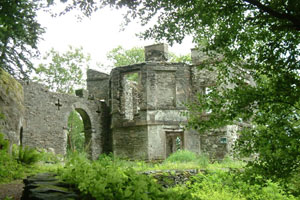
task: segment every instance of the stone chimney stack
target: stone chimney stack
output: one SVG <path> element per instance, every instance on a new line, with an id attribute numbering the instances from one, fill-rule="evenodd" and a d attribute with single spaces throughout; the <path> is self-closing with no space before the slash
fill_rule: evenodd
<path id="1" fill-rule="evenodd" d="M 168 59 L 168 45 L 163 43 L 159 44 L 156 44 L 148 46 L 145 46 L 145 61 L 167 61 Z"/>

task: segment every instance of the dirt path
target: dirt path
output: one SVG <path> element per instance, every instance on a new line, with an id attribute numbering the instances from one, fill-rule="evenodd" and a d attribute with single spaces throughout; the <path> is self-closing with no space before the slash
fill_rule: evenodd
<path id="1" fill-rule="evenodd" d="M 0 184 L 0 200 L 2 200 L 6 197 L 11 197 L 11 199 L 16 200 L 20 200 L 22 195 L 23 187 L 24 187 L 23 180 L 18 180 L 5 184 Z"/>

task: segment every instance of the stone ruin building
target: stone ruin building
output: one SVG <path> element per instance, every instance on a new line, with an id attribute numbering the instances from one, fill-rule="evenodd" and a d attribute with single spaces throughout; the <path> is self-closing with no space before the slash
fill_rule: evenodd
<path id="1" fill-rule="evenodd" d="M 87 71 L 87 90 L 76 90 L 76 96 L 51 92 L 43 85 L 33 82 L 21 82 L 23 89 L 20 93 L 18 103 L 23 108 L 13 111 L 19 114 L 14 118 L 15 125 L 7 125 L 6 121 L 2 122 L 3 132 L 15 136 L 15 141 L 25 145 L 51 150 L 59 154 L 65 154 L 67 145 L 68 117 L 71 111 L 75 110 L 81 115 L 84 125 L 85 140 L 92 158 L 96 159 L 101 153 L 113 152 L 114 155 L 135 159 L 154 160 L 164 159 L 177 150 L 184 149 L 198 153 L 206 153 L 217 158 L 223 158 L 230 150 L 236 135 L 237 126 L 228 126 L 201 136 L 197 131 L 184 128 L 188 118 L 181 113 L 188 111 L 184 104 L 191 101 L 195 97 L 196 93 L 205 91 L 206 87 L 213 84 L 215 77 L 214 73 L 203 70 L 198 71 L 197 66 L 204 58 L 196 49 L 192 50 L 193 65 L 182 63 L 173 63 L 167 62 L 168 54 L 168 46 L 164 44 L 145 46 L 145 62 L 121 67 L 114 68 L 109 75 L 91 69 Z M 12 101 L 0 97 L 0 107 L 6 106 L 6 110 L 2 108 L 2 113 L 9 116 L 14 106 L 10 105 Z"/>

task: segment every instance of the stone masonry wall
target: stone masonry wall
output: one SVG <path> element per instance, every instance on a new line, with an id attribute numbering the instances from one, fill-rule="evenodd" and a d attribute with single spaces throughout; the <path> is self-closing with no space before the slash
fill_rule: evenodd
<path id="1" fill-rule="evenodd" d="M 0 82 L 0 111 L 8 116 L 8 120 L 0 122 L 6 133 L 16 136 L 16 143 L 23 134 L 22 143 L 25 145 L 43 148 L 62 154 L 66 154 L 67 136 L 67 123 L 70 112 L 75 109 L 83 118 L 86 138 L 91 145 L 90 151 L 93 159 L 103 152 L 107 153 L 113 151 L 115 155 L 135 159 L 164 159 L 176 149 L 176 139 L 180 140 L 180 147 L 197 153 L 206 153 L 216 158 L 223 158 L 230 150 L 236 137 L 237 126 L 229 126 L 201 135 L 195 130 L 184 129 L 188 119 L 183 113 L 187 112 L 186 103 L 195 102 L 197 94 L 210 92 L 208 87 L 214 84 L 217 77 L 213 69 L 197 69 L 198 65 L 209 59 L 202 53 L 197 50 L 192 51 L 193 66 L 182 63 L 167 63 L 168 48 L 164 43 L 145 47 L 145 58 L 146 62 L 122 67 L 114 68 L 110 75 L 89 69 L 87 73 L 87 87 L 88 91 L 82 90 L 76 93 L 79 97 L 65 94 L 50 92 L 45 86 L 32 82 L 22 82 L 24 93 L 24 101 L 23 99 L 22 86 L 1 77 Z M 205 113 L 205 117 L 209 117 L 209 113 Z"/>
<path id="2" fill-rule="evenodd" d="M 11 143 L 20 144 L 20 136 L 22 131 L 22 127 L 24 122 L 24 111 L 25 113 L 24 104 L 24 98 L 23 89 L 21 85 L 12 77 L 8 73 L 4 71 L 0 67 L 0 132 L 4 133 L 5 138 L 11 141 Z"/>
<path id="3" fill-rule="evenodd" d="M 85 132 L 91 139 L 91 153 L 93 158 L 96 158 L 102 151 L 102 134 L 104 125 L 101 120 L 101 116 L 105 114 L 103 111 L 103 105 L 100 101 L 88 100 L 87 97 L 80 98 L 75 96 L 64 94 L 51 92 L 44 87 L 43 85 L 32 82 L 23 83 L 25 97 L 26 117 L 26 124 L 24 127 L 24 144 L 30 146 L 43 148 L 48 150 L 55 151 L 55 153 L 64 154 L 66 153 L 67 138 L 67 123 L 69 115 L 72 110 L 77 110 L 83 119 Z"/>
<path id="4" fill-rule="evenodd" d="M 109 76 L 110 75 L 90 69 L 87 72 L 87 90 L 89 91 L 90 97 L 90 98 L 95 99 L 99 99 L 106 100 L 108 95 L 109 83 Z"/>

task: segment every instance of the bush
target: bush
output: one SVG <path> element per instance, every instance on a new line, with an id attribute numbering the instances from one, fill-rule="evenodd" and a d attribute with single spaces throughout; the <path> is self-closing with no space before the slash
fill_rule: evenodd
<path id="1" fill-rule="evenodd" d="M 299 196 L 300 196 L 300 168 L 299 168 L 294 172 L 293 172 L 291 177 L 286 181 L 287 180 L 283 180 L 285 181 L 285 184 L 288 190 L 289 191 L 293 194 Z"/>
<path id="2" fill-rule="evenodd" d="M 42 150 L 38 153 L 40 154 L 39 158 L 41 162 L 42 161 L 46 163 L 56 164 L 60 163 L 63 159 L 63 156 L 59 154 L 56 154 L 52 152 L 47 152 L 46 150 Z"/>
<path id="3" fill-rule="evenodd" d="M 9 142 L 6 140 L 4 140 L 4 137 L 2 133 L 0 133 L 0 148 L 1 146 L 0 153 L 0 182 L 4 182 L 9 181 L 13 179 L 20 178 L 22 177 L 24 173 L 23 166 L 16 161 L 11 155 L 9 155 L 7 150 L 9 145 Z"/>
<path id="4" fill-rule="evenodd" d="M 266 181 L 266 183 L 261 185 L 255 184 L 250 184 L 246 182 L 238 175 L 222 171 L 215 172 L 213 173 L 203 174 L 199 174 L 193 177 L 191 181 L 187 182 L 186 186 L 181 186 L 171 189 L 175 192 L 188 195 L 189 193 L 194 199 L 209 200 L 216 200 L 214 199 L 223 200 L 296 200 L 293 196 L 286 193 L 283 190 L 278 184 L 271 181 Z"/>
<path id="5" fill-rule="evenodd" d="M 23 148 L 21 145 L 19 148 L 19 151 L 17 160 L 22 163 L 28 165 L 33 164 L 39 161 L 41 156 L 40 156 L 39 152 L 38 152 L 33 148 L 25 146 L 27 147 Z"/>
<path id="6" fill-rule="evenodd" d="M 6 182 L 14 179 L 21 178 L 22 178 L 24 174 L 24 170 L 22 165 L 20 164 L 10 156 L 7 152 L 2 150 L 1 152 L 0 150 L 0 182 Z"/>
<path id="7" fill-rule="evenodd" d="M 9 142 L 8 140 L 4 139 L 4 136 L 1 132 L 0 135 L 0 151 L 7 151 L 8 150 Z"/>
<path id="8" fill-rule="evenodd" d="M 118 162 L 111 157 L 107 156 L 102 156 L 96 161 L 92 162 L 87 159 L 81 154 L 77 154 L 70 158 L 63 170 L 59 171 L 61 178 L 72 184 L 75 184 L 82 193 L 97 199 L 120 199 L 118 200 L 127 199 L 176 199 L 175 197 L 169 198 L 174 194 L 169 194 L 151 178 L 145 175 L 138 174 L 131 168 L 123 169 Z"/>

